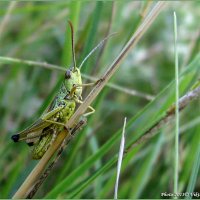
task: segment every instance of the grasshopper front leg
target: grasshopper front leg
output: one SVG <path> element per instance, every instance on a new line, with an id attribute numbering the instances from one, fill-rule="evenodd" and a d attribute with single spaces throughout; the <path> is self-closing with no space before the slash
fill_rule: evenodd
<path id="1" fill-rule="evenodd" d="M 69 95 L 71 98 L 76 94 L 76 90 L 79 88 L 90 86 L 94 86 L 97 82 L 92 82 L 94 83 L 79 84 L 74 84 L 71 90 Z M 82 98 L 81 95 L 80 98 Z"/>
<path id="2" fill-rule="evenodd" d="M 91 83 L 83 84 L 74 84 L 73 88 L 71 89 L 70 94 L 71 97 L 76 95 L 75 94 L 77 88 L 81 88 L 83 87 L 96 85 L 98 82 L 99 81 Z M 93 107 L 89 106 L 88 105 L 88 109 L 92 110 L 91 111 L 84 114 L 83 116 L 85 117 L 90 115 L 94 113 L 95 111 L 95 109 Z M 84 102 L 82 101 L 76 97 L 77 98 L 74 98 L 76 103 L 82 104 Z"/>

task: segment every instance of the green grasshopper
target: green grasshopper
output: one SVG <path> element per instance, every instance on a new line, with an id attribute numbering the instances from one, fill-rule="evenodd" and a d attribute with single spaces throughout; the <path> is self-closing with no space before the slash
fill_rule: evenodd
<path id="1" fill-rule="evenodd" d="M 87 58 L 105 41 L 108 37 L 101 41 L 86 57 L 81 64 L 79 68 L 76 67 L 75 55 L 74 40 L 74 33 L 72 23 L 69 21 L 71 32 L 72 47 L 73 63 L 73 67 L 67 70 L 65 74 L 64 81 L 57 95 L 52 102 L 48 108 L 40 118 L 34 123 L 30 126 L 24 130 L 16 134 L 11 137 L 14 142 L 26 140 L 26 141 L 29 146 L 33 146 L 32 151 L 32 159 L 40 159 L 44 154 L 55 139 L 58 133 L 60 133 L 65 127 L 66 123 L 74 113 L 77 103 L 81 104 L 82 94 L 82 87 L 85 86 L 94 85 L 95 83 L 82 84 L 82 81 L 80 69 Z M 95 112 L 93 108 L 89 106 L 90 112 L 84 114 L 85 117 Z"/>

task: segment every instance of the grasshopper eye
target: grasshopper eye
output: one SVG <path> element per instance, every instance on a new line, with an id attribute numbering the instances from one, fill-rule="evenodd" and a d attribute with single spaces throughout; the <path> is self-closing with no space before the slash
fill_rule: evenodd
<path id="1" fill-rule="evenodd" d="M 67 70 L 65 74 L 65 79 L 70 79 L 71 77 L 71 71 L 69 70 Z"/>

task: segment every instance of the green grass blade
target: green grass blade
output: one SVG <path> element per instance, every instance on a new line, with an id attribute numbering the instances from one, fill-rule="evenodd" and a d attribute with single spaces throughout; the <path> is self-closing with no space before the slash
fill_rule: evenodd
<path id="1" fill-rule="evenodd" d="M 105 172 L 116 162 L 117 156 L 116 156 L 114 157 L 113 157 L 110 161 L 105 164 L 91 176 L 85 180 L 84 179 L 83 184 L 80 184 L 78 188 L 77 186 L 77 190 L 76 188 L 73 193 L 69 195 L 69 198 L 68 196 L 66 197 L 70 199 L 72 198 L 76 198 L 77 195 L 87 187 L 88 187 L 88 185 L 98 177 Z"/>
<path id="2" fill-rule="evenodd" d="M 101 13 L 103 6 L 103 2 L 97 0 L 95 9 L 91 17 L 92 19 L 92 23 L 90 27 L 89 34 L 85 42 L 86 46 L 85 46 L 82 54 L 81 61 L 82 63 L 82 61 L 93 48 L 95 46 L 94 43 L 96 35 L 95 33 L 97 32 L 99 26 Z M 87 73 L 91 71 L 92 67 L 92 65 L 87 65 L 87 61 L 81 70 L 83 73 Z"/>
<path id="3" fill-rule="evenodd" d="M 146 158 L 142 161 L 140 169 L 136 175 L 134 177 L 131 184 L 131 190 L 130 197 L 134 199 L 140 198 L 140 197 L 142 194 L 142 192 L 146 185 L 150 177 L 153 172 L 154 168 L 152 167 L 154 166 L 162 147 L 164 138 L 162 134 L 160 134 L 156 139 L 156 140 L 153 146 L 150 150 L 149 153 Z"/>
<path id="4" fill-rule="evenodd" d="M 175 99 L 176 108 L 175 112 L 176 122 L 175 141 L 175 148 L 174 171 L 174 193 L 177 193 L 178 191 L 178 181 L 179 157 L 179 102 L 178 104 L 179 98 L 179 72 L 178 59 L 177 42 L 177 21 L 176 14 L 174 11 L 174 40 L 175 58 L 175 71 L 176 89 L 176 101 Z"/>
<path id="5" fill-rule="evenodd" d="M 187 192 L 190 194 L 192 194 L 194 192 L 195 186 L 197 180 L 200 167 L 200 141 L 198 144 L 198 147 L 194 161 L 194 162 L 190 178 L 189 183 L 187 188 Z M 186 199 L 190 199 L 193 197 L 191 196 L 187 196 Z"/>

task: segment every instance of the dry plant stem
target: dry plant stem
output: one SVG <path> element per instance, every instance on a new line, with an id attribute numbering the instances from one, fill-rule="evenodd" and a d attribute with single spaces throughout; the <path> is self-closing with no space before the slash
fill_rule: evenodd
<path id="1" fill-rule="evenodd" d="M 13 197 L 13 199 L 27 198 L 26 197 L 27 195 L 34 184 L 38 179 L 45 168 L 47 164 L 52 157 L 54 153 L 55 153 L 62 143 L 65 137 L 68 135 L 66 130 L 65 130 L 58 134 L 58 135 L 53 145 L 50 146 L 52 147 L 48 149 L 48 153 L 45 153 L 45 154 L 35 167 L 33 170 L 26 179 L 18 190 Z"/>
<path id="2" fill-rule="evenodd" d="M 11 63 L 11 64 L 15 63 L 20 64 L 24 64 L 30 66 L 36 66 L 41 67 L 52 70 L 57 70 L 66 72 L 66 69 L 67 68 L 56 65 L 51 64 L 44 62 L 38 62 L 29 60 L 25 60 L 9 57 L 4 57 L 0 56 L 0 63 Z M 149 94 L 143 93 L 139 91 L 120 86 L 116 84 L 110 83 L 108 83 L 105 85 L 116 90 L 123 92 L 127 94 L 144 98 L 147 100 L 151 100 L 155 97 Z M 95 81 L 99 80 L 99 78 L 88 76 L 90 75 L 82 74 L 82 77 L 91 81 Z"/>
<path id="3" fill-rule="evenodd" d="M 165 115 L 157 122 L 146 131 L 142 135 L 142 136 L 137 139 L 133 144 L 129 145 L 130 146 L 126 149 L 126 153 L 130 151 L 133 148 L 153 137 L 153 136 L 157 134 L 159 129 L 164 126 L 172 120 L 175 115 L 175 105 L 173 105 L 173 106 L 169 108 Z M 183 110 L 191 101 L 197 99 L 200 95 L 200 86 L 195 89 L 187 93 L 187 94 L 180 98 L 178 102 L 179 106 L 179 111 Z"/>
<path id="4" fill-rule="evenodd" d="M 135 33 L 128 42 L 122 50 L 118 57 L 113 62 L 110 67 L 102 77 L 97 83 L 93 89 L 86 98 L 84 102 L 79 107 L 69 121 L 67 122 L 66 127 L 73 127 L 74 123 L 76 123 L 89 106 L 100 92 L 114 73 L 119 67 L 119 65 L 122 61 L 127 55 L 130 50 L 136 45 L 139 40 L 150 26 L 156 18 L 163 7 L 165 3 L 163 2 L 158 2 L 154 7 L 150 13 L 144 20 Z M 32 187 L 44 169 L 50 159 L 54 153 L 59 147 L 62 143 L 66 136 L 69 137 L 69 136 L 66 131 L 62 131 L 58 136 L 54 144 L 50 146 L 50 147 L 36 166 L 31 173 L 27 178 L 20 188 L 16 193 L 13 198 L 24 198 L 28 192 L 30 188 L 31 187 Z"/>

